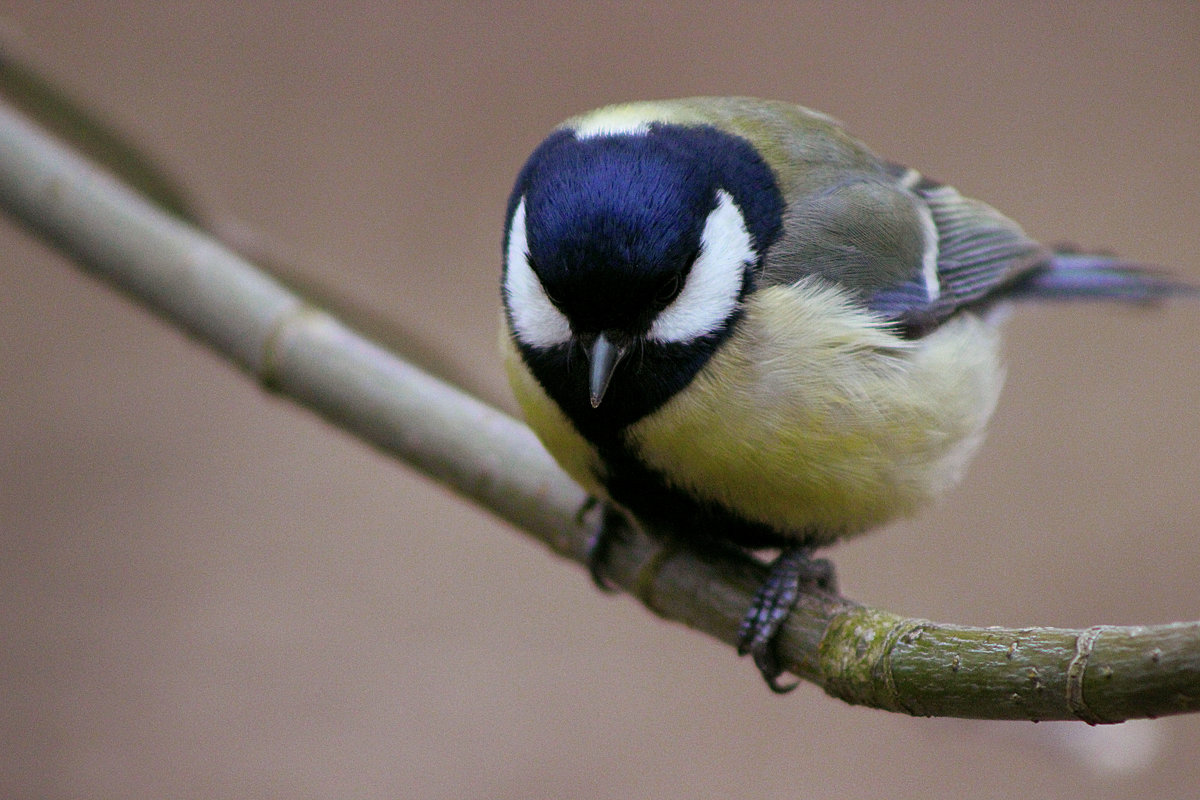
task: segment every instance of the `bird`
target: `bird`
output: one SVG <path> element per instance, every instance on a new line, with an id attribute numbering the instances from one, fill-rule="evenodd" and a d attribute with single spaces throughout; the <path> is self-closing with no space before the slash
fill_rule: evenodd
<path id="1" fill-rule="evenodd" d="M 878 156 L 829 116 L 789 102 L 742 97 L 699 97 L 610 105 L 570 118 L 550 132 L 520 169 L 508 201 L 502 247 L 502 357 L 510 385 L 530 427 L 565 471 L 606 508 L 687 542 L 777 554 L 738 631 L 739 654 L 750 655 L 772 691 L 787 692 L 773 639 L 806 585 L 832 586 L 832 567 L 813 551 L 915 512 L 958 482 L 984 435 L 1003 383 L 999 328 L 1013 300 L 1086 298 L 1144 303 L 1195 290 L 1163 273 L 1111 256 L 1040 245 L 1000 212 L 916 171 Z M 595 545 L 592 575 L 600 575 L 603 547 Z"/>

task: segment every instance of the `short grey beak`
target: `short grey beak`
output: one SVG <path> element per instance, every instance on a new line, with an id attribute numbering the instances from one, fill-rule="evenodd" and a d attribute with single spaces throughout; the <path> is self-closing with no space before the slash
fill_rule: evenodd
<path id="1" fill-rule="evenodd" d="M 605 333 L 600 333 L 587 351 L 590 369 L 589 376 L 590 404 L 594 408 L 598 408 L 602 401 L 617 366 L 627 351 L 627 347 L 615 345 Z"/>

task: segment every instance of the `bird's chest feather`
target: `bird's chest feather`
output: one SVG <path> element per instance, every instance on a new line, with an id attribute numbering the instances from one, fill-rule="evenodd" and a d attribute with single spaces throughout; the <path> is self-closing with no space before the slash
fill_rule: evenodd
<path id="1" fill-rule="evenodd" d="M 864 316 L 837 293 L 815 284 L 805 289 L 776 287 L 763 289 L 749 299 L 743 324 L 687 387 L 656 412 L 628 428 L 627 443 L 638 459 L 663 476 L 675 488 L 788 535 L 817 543 L 860 531 L 909 512 L 955 482 L 981 439 L 1000 387 L 996 334 L 987 322 L 966 314 L 921 340 L 905 341 L 864 323 Z"/>
<path id="2" fill-rule="evenodd" d="M 864 316 L 835 291 L 815 284 L 807 289 L 765 288 L 748 299 L 740 327 L 688 386 L 658 410 L 623 430 L 621 464 L 607 462 L 549 397 L 523 363 L 508 334 L 501 338 L 509 378 L 528 422 L 561 466 L 594 496 L 619 500 L 641 516 L 684 517 L 691 500 L 708 509 L 706 519 L 748 522 L 754 529 L 778 533 L 778 540 L 822 544 L 909 513 L 957 481 L 982 437 L 1002 383 L 994 326 L 972 315 L 962 315 L 917 342 L 899 340 L 879 327 L 864 326 Z"/>

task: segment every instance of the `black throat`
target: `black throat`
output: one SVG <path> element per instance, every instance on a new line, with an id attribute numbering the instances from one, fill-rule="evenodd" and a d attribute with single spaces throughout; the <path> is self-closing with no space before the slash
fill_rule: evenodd
<path id="1" fill-rule="evenodd" d="M 523 359 L 545 391 L 559 406 L 583 436 L 602 449 L 619 445 L 621 430 L 659 409 L 676 394 L 686 388 L 715 351 L 730 334 L 741 314 L 740 308 L 718 331 L 687 343 L 663 344 L 639 339 L 617 367 L 602 403 L 595 409 L 590 404 L 588 362 L 581 342 L 577 339 L 568 344 L 548 349 L 540 349 L 517 343 Z"/>

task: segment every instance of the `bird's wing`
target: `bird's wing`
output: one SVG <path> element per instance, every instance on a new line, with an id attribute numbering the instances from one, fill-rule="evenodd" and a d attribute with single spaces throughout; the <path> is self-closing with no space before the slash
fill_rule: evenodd
<path id="1" fill-rule="evenodd" d="M 1018 225 L 986 204 L 963 196 L 954 188 L 923 177 L 914 170 L 893 166 L 888 169 L 896 178 L 899 187 L 915 196 L 925 231 L 925 250 L 920 271 L 891 287 L 884 287 L 866 299 L 869 307 L 886 318 L 912 326 L 918 331 L 935 326 L 963 307 L 980 305 L 1007 293 L 1007 289 L 1023 276 L 1048 268 L 1053 263 L 1053 253 L 1027 236 Z"/>
<path id="2" fill-rule="evenodd" d="M 922 336 L 963 308 L 979 308 L 1001 299 L 1099 299 L 1144 302 L 1182 294 L 1196 295 L 1198 290 L 1147 267 L 1104 255 L 1054 251 L 1030 239 L 1017 224 L 987 205 L 901 166 L 887 164 L 883 175 L 855 175 L 794 199 L 786 212 L 783 233 L 769 251 L 761 278 L 766 284 L 789 284 L 816 275 L 841 286 L 884 320 L 897 324 L 907 336 Z"/>

